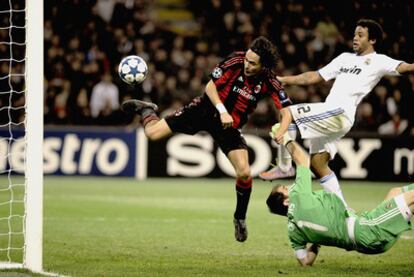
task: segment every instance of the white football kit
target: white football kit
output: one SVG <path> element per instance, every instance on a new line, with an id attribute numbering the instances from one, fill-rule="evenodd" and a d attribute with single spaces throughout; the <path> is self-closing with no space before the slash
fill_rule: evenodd
<path id="1" fill-rule="evenodd" d="M 318 71 L 322 78 L 326 81 L 336 78 L 329 94 L 324 103 L 308 103 L 289 106 L 290 111 L 303 139 L 310 139 L 310 153 L 329 152 L 332 160 L 337 151 L 335 143 L 351 129 L 355 119 L 356 108 L 363 98 L 371 91 L 384 75 L 399 75 L 396 68 L 403 62 L 391 58 L 385 55 L 374 52 L 369 54 L 361 56 L 353 53 L 343 53 L 334 59 L 327 65 Z"/>

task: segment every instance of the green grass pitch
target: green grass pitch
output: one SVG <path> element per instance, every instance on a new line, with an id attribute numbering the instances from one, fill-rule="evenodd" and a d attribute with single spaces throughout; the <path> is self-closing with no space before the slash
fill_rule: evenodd
<path id="1" fill-rule="evenodd" d="M 146 181 L 139 181 L 129 178 L 67 177 L 46 177 L 44 199 L 44 270 L 74 276 L 302 276 L 414 276 L 414 231 L 406 232 L 393 248 L 385 254 L 371 256 L 329 247 L 322 247 L 316 263 L 310 268 L 299 267 L 288 243 L 285 218 L 272 215 L 267 211 L 265 200 L 273 184 L 255 179 L 248 215 L 249 239 L 244 243 L 236 242 L 233 235 L 232 216 L 235 205 L 234 180 L 230 179 L 150 179 Z M 406 185 L 399 183 L 342 182 L 343 191 L 350 205 L 357 211 L 372 209 L 378 204 L 393 185 Z M 3 272 L 0 275 L 29 276 L 26 272 Z"/>

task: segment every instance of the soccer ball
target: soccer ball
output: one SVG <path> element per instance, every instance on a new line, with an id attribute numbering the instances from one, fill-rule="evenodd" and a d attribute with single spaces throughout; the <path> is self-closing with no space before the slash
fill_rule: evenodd
<path id="1" fill-rule="evenodd" d="M 135 55 L 131 55 L 126 57 L 122 59 L 119 65 L 118 70 L 119 75 L 123 81 L 131 85 L 139 84 L 144 81 L 148 73 L 148 67 L 145 61 L 140 57 Z"/>

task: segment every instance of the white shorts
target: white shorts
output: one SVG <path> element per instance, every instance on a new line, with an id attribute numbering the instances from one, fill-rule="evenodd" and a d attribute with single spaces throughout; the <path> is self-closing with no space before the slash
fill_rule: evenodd
<path id="1" fill-rule="evenodd" d="M 331 141 L 327 139 L 310 139 L 309 142 L 309 153 L 312 154 L 326 152 L 330 154 L 330 160 L 333 160 L 337 152 L 338 152 L 337 147 L 338 140 Z"/>
<path id="2" fill-rule="evenodd" d="M 352 123 L 346 115 L 344 109 L 330 106 L 325 103 L 303 103 L 305 104 L 300 104 L 289 106 L 293 119 L 301 135 L 302 139 L 310 139 L 310 154 L 325 152 L 329 152 L 332 160 L 337 152 L 336 144 L 338 140 L 344 136 L 352 127 Z"/>

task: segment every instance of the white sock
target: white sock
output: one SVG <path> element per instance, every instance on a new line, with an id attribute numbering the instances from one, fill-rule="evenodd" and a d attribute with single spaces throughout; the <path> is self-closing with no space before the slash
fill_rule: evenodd
<path id="1" fill-rule="evenodd" d="M 277 154 L 276 163 L 280 168 L 281 170 L 285 172 L 289 171 L 292 167 L 292 160 L 291 156 L 286 147 L 282 145 L 278 145 L 277 148 Z M 297 129 L 295 124 L 290 124 L 288 129 L 288 133 L 292 140 L 296 140 L 297 133 Z"/>
<path id="2" fill-rule="evenodd" d="M 330 172 L 332 173 L 328 175 L 321 178 L 320 181 L 321 186 L 323 187 L 325 191 L 330 192 L 335 194 L 341 199 L 345 206 L 346 207 L 348 208 L 348 205 L 345 200 L 340 187 L 339 184 L 337 177 L 334 172 Z"/>

